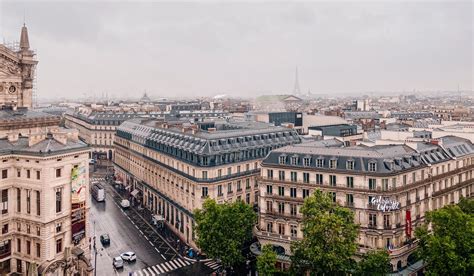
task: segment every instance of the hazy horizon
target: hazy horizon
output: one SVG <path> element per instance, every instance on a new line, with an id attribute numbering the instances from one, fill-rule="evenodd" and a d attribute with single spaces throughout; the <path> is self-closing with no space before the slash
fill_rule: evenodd
<path id="1" fill-rule="evenodd" d="M 473 39 L 474 35 L 473 22 L 474 5 L 471 1 L 444 3 L 423 1 L 415 3 L 387 1 L 382 3 L 368 2 L 224 3 L 194 2 L 190 3 L 105 1 L 100 3 L 85 1 L 71 3 L 14 1 L 1 1 L 0 6 L 0 33 L 5 41 L 18 41 L 25 16 L 31 46 L 38 53 L 37 92 L 39 98 L 75 98 L 106 93 L 111 97 L 137 97 L 145 91 L 153 98 L 164 97 L 195 97 L 225 94 L 232 96 L 250 97 L 262 94 L 283 94 L 292 92 L 295 79 L 295 68 L 298 67 L 300 88 L 304 94 L 309 90 L 314 94 L 368 94 L 380 91 L 438 91 L 473 90 Z"/>

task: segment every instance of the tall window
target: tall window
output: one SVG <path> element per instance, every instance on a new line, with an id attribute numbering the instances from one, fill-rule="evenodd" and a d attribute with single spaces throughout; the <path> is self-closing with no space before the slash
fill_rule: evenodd
<path id="1" fill-rule="evenodd" d="M 278 189 L 278 195 L 280 196 L 284 196 L 285 192 L 284 191 L 284 187 L 283 186 L 279 186 Z"/>
<path id="2" fill-rule="evenodd" d="M 336 175 L 330 175 L 329 177 L 330 181 L 330 185 L 332 186 L 336 186 Z"/>
<path id="3" fill-rule="evenodd" d="M 297 205 L 295 204 L 290 204 L 290 213 L 292 216 L 296 216 L 297 212 Z"/>
<path id="4" fill-rule="evenodd" d="M 218 196 L 222 196 L 223 195 L 222 190 L 222 185 L 218 185 Z"/>
<path id="5" fill-rule="evenodd" d="M 291 180 L 292 182 L 296 182 L 297 180 L 297 172 L 292 171 L 290 174 L 291 176 Z"/>
<path id="6" fill-rule="evenodd" d="M 290 197 L 296 198 L 297 191 L 296 187 L 291 187 L 290 190 Z"/>
<path id="7" fill-rule="evenodd" d="M 353 160 L 349 160 L 348 162 L 347 160 L 346 167 L 349 171 L 350 170 L 354 170 L 354 162 Z"/>
<path id="8" fill-rule="evenodd" d="M 26 201 L 27 205 L 26 207 L 27 209 L 27 213 L 30 214 L 31 210 L 31 190 L 27 190 L 27 195 L 26 199 L 27 203 Z"/>
<path id="9" fill-rule="evenodd" d="M 302 189 L 302 194 L 303 198 L 305 198 L 309 196 L 309 189 Z"/>
<path id="10" fill-rule="evenodd" d="M 291 238 L 292 237 L 297 237 L 297 226 L 295 225 L 290 225 Z"/>
<path id="11" fill-rule="evenodd" d="M 272 233 L 273 231 L 273 223 L 272 222 L 268 222 L 267 225 L 267 232 Z"/>
<path id="12" fill-rule="evenodd" d="M 36 257 L 39 258 L 41 257 L 41 250 L 40 243 L 36 243 Z"/>
<path id="13" fill-rule="evenodd" d="M 374 162 L 370 162 L 369 165 L 369 171 L 374 172 L 375 172 L 377 168 L 376 167 L 376 163 Z"/>
<path id="14" fill-rule="evenodd" d="M 58 239 L 57 241 L 56 239 L 56 253 L 58 254 L 62 252 L 62 239 Z"/>
<path id="15" fill-rule="evenodd" d="M 267 176 L 269 179 L 273 179 L 273 170 L 267 170 Z"/>
<path id="16" fill-rule="evenodd" d="M 371 227 L 375 228 L 377 225 L 377 215 L 375 214 L 369 214 L 369 227 Z"/>
<path id="17" fill-rule="evenodd" d="M 232 189 L 232 184 L 230 181 L 227 186 L 228 187 L 227 192 L 228 193 L 232 193 L 233 192 Z"/>
<path id="18" fill-rule="evenodd" d="M 387 191 L 389 188 L 389 183 L 388 185 L 389 180 L 387 179 L 382 179 L 382 190 Z"/>
<path id="19" fill-rule="evenodd" d="M 39 180 L 41 179 L 41 172 L 40 171 L 36 171 L 36 179 Z"/>
<path id="20" fill-rule="evenodd" d="M 58 213 L 62 211 L 62 189 L 57 189 L 56 192 L 55 196 L 56 200 L 55 202 L 56 204 L 55 203 L 56 209 L 56 213 Z"/>
<path id="21" fill-rule="evenodd" d="M 1 213 L 4 214 L 8 213 L 8 189 L 5 189 L 1 191 L 1 202 L 2 200 L 1 209 Z"/>
<path id="22" fill-rule="evenodd" d="M 390 215 L 384 215 L 384 228 L 386 229 L 390 229 L 391 227 Z"/>
<path id="23" fill-rule="evenodd" d="M 376 188 L 376 179 L 370 178 L 369 179 L 369 190 L 375 190 Z"/>
<path id="24" fill-rule="evenodd" d="M 7 169 L 3 169 L 2 172 L 2 179 L 6 179 L 8 176 L 8 170 Z"/>
<path id="25" fill-rule="evenodd" d="M 203 179 L 207 179 L 207 171 L 202 171 L 202 177 Z"/>
<path id="26" fill-rule="evenodd" d="M 285 171 L 281 171 L 280 169 L 279 174 L 279 179 L 280 181 L 284 181 L 285 179 Z"/>
<path id="27" fill-rule="evenodd" d="M 279 202 L 278 205 L 278 211 L 280 214 L 284 214 L 285 212 L 285 203 L 281 202 Z"/>
<path id="28" fill-rule="evenodd" d="M 202 187 L 202 198 L 206 198 L 208 195 L 208 187 Z"/>
<path id="29" fill-rule="evenodd" d="M 348 176 L 346 177 L 347 187 L 349 188 L 353 188 L 354 178 L 352 176 Z"/>
<path id="30" fill-rule="evenodd" d="M 21 189 L 19 188 L 16 189 L 17 195 L 17 212 L 21 212 Z"/>
<path id="31" fill-rule="evenodd" d="M 271 201 L 266 201 L 266 209 L 267 213 L 272 213 L 273 211 L 273 202 Z"/>
<path id="32" fill-rule="evenodd" d="M 31 241 L 27 240 L 26 243 L 26 251 L 28 252 L 26 252 L 29 256 L 31 253 Z"/>
<path id="33" fill-rule="evenodd" d="M 310 181 L 309 173 L 304 172 L 303 175 L 303 182 L 305 183 L 309 183 Z"/>
<path id="34" fill-rule="evenodd" d="M 266 189 L 267 194 L 271 195 L 272 193 L 272 185 L 268 185 L 267 184 Z"/>
<path id="35" fill-rule="evenodd" d="M 354 201 L 353 194 L 346 194 L 346 200 L 347 206 L 352 206 L 354 205 Z"/>
<path id="36" fill-rule="evenodd" d="M 39 217 L 41 214 L 41 204 L 40 191 L 36 191 L 35 194 L 36 192 L 36 213 Z"/>
<path id="37" fill-rule="evenodd" d="M 281 235 L 285 235 L 285 224 L 279 223 L 278 226 L 278 233 Z"/>
<path id="38" fill-rule="evenodd" d="M 321 174 L 316 174 L 316 184 L 323 184 L 323 175 Z"/>

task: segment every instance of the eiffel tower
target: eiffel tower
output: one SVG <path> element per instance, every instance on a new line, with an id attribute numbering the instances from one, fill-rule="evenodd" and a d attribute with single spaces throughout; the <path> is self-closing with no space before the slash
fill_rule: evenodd
<path id="1" fill-rule="evenodd" d="M 299 87 L 298 71 L 298 67 L 296 67 L 295 80 L 295 82 L 293 92 L 294 95 L 299 95 L 301 94 L 300 85 Z"/>

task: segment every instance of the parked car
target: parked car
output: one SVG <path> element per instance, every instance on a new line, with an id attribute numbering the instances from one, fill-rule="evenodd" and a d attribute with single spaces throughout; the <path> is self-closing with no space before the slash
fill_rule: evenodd
<path id="1" fill-rule="evenodd" d="M 130 207 L 130 201 L 125 199 L 123 199 L 120 204 L 123 209 L 126 209 Z"/>
<path id="2" fill-rule="evenodd" d="M 125 252 L 120 255 L 121 258 L 126 261 L 133 262 L 131 261 L 136 261 L 136 256 L 134 252 L 128 251 L 130 252 Z"/>
<path id="3" fill-rule="evenodd" d="M 113 266 L 117 269 L 123 268 L 123 260 L 119 255 L 117 258 L 116 256 L 113 260 Z"/>
<path id="4" fill-rule="evenodd" d="M 90 165 L 92 165 L 96 164 L 96 160 L 94 159 L 90 159 L 89 162 Z"/>
<path id="5" fill-rule="evenodd" d="M 100 240 L 102 244 L 102 245 L 106 246 L 104 245 L 110 245 L 110 238 L 108 234 L 104 234 L 100 236 Z"/>

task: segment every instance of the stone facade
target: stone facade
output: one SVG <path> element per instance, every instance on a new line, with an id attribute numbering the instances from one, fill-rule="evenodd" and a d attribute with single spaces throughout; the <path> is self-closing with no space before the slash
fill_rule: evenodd
<path id="1" fill-rule="evenodd" d="M 472 197 L 474 193 L 474 145 L 468 140 L 451 136 L 434 140 L 430 143 L 420 142 L 416 150 L 404 145 L 397 145 L 366 147 L 342 147 L 339 143 L 318 142 L 290 146 L 272 151 L 262 162 L 262 168 L 259 180 L 259 203 L 260 215 L 256 233 L 261 244 L 272 244 L 284 248 L 285 255 L 279 256 L 280 261 L 288 265 L 291 241 L 303 238 L 300 226 L 302 218 L 300 210 L 305 198 L 318 189 L 331 193 L 335 202 L 348 207 L 354 211 L 355 222 L 360 225 L 359 246 L 359 254 L 378 247 L 389 250 L 393 270 L 405 267 L 412 258 L 417 242 L 414 238 L 414 229 L 424 221 L 425 213 L 459 201 L 460 197 Z M 395 208 L 382 210 L 376 204 L 378 200 L 383 200 L 394 204 Z"/>
<path id="2" fill-rule="evenodd" d="M 134 119 L 124 123 L 117 129 L 114 161 L 116 176 L 136 197 L 138 201 L 155 213 L 163 216 L 168 226 L 183 240 L 191 246 L 196 247 L 193 232 L 194 221 L 192 211 L 197 208 L 201 208 L 204 200 L 209 197 L 219 202 L 241 200 L 249 204 L 255 204 L 258 200 L 258 178 L 260 167 L 259 163 L 272 149 L 295 143 L 300 143 L 300 139 L 295 130 L 281 127 L 274 127 L 262 123 L 204 122 L 200 125 L 178 122 L 170 123 L 147 119 Z"/>

